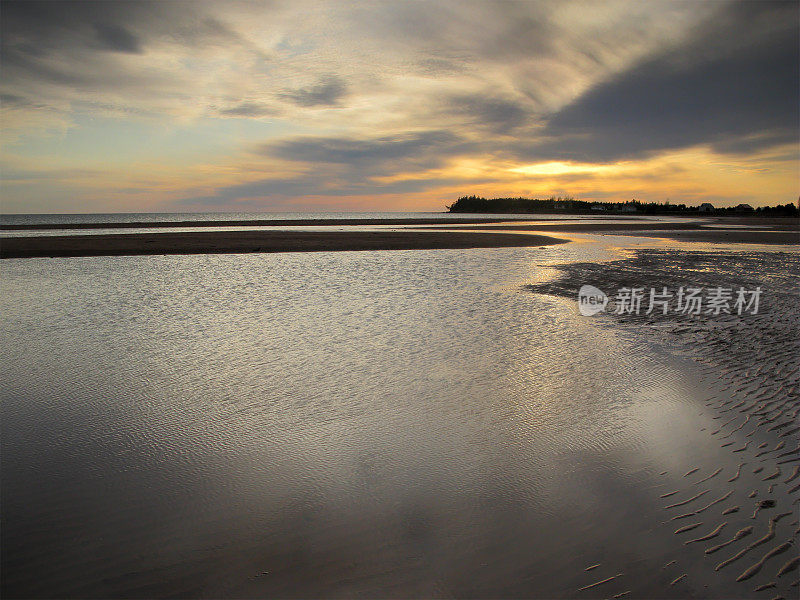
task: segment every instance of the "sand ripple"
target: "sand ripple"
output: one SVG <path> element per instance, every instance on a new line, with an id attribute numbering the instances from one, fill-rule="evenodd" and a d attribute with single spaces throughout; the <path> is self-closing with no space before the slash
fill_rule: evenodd
<path id="1" fill-rule="evenodd" d="M 579 286 L 589 283 L 605 291 L 612 300 L 608 312 L 592 318 L 601 326 L 635 329 L 667 351 L 690 358 L 700 366 L 704 383 L 716 392 L 702 401 L 712 414 L 698 414 L 714 425 L 698 428 L 719 439 L 722 451 L 741 458 L 733 476 L 720 478 L 725 466 L 685 465 L 683 479 L 706 472 L 695 482 L 659 495 L 663 498 L 676 496 L 680 500 L 665 506 L 665 511 L 692 504 L 712 489 L 693 494 L 690 487 L 705 483 L 724 495 L 702 508 L 671 517 L 672 522 L 705 512 L 709 516 L 710 534 L 682 543 L 686 550 L 675 549 L 674 557 L 696 561 L 703 558 L 691 558 L 695 543 L 717 537 L 728 523 L 718 517 L 727 515 L 739 529 L 732 539 L 703 550 L 705 556 L 742 543 L 743 539 L 766 526 L 765 534 L 716 565 L 718 576 L 729 577 L 726 567 L 784 532 L 793 538 L 773 548 L 736 578 L 739 583 L 761 575 L 765 578 L 755 591 L 777 588 L 784 594 L 791 588 L 779 576 L 798 568 L 797 556 L 770 573 L 769 559 L 793 548 L 800 528 L 779 522 L 796 512 L 798 499 L 800 466 L 800 445 L 786 451 L 788 440 L 794 441 L 800 432 L 800 320 L 796 317 L 800 300 L 800 255 L 793 253 L 729 252 L 679 252 L 643 249 L 622 260 L 605 263 L 585 263 L 557 266 L 563 276 L 529 288 L 535 291 L 576 299 Z M 684 315 L 676 312 L 645 314 L 648 289 L 665 287 L 676 291 L 680 286 L 711 288 L 718 286 L 751 289 L 762 288 L 762 303 L 757 314 Z M 645 287 L 642 314 L 613 314 L 613 296 L 619 288 Z M 713 507 L 732 496 L 733 505 L 717 514 Z M 678 534 L 703 526 L 699 521 L 673 531 Z M 671 588 L 688 577 L 686 572 L 668 583 Z M 740 506 L 753 506 L 753 510 L 739 513 Z M 748 463 L 752 465 L 752 477 L 743 469 Z"/>

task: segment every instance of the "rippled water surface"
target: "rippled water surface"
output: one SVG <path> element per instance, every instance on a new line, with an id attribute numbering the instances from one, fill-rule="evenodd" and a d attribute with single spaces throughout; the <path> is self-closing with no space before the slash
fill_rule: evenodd
<path id="1" fill-rule="evenodd" d="M 147 222 L 212 221 L 253 220 L 266 219 L 270 220 L 315 219 L 433 219 L 441 218 L 452 219 L 496 218 L 498 214 L 433 212 L 277 212 L 273 213 L 232 212 L 228 213 L 121 213 L 61 214 L 0 214 L 0 222 L 11 225 L 44 224 L 79 224 Z M 540 220 L 558 220 L 575 218 L 565 214 L 545 214 L 535 216 Z M 530 219 L 530 215 L 522 214 L 503 214 L 502 219 Z M 585 215 L 583 219 L 595 219 L 595 215 Z"/>
<path id="2" fill-rule="evenodd" d="M 697 416 L 698 383 L 684 370 L 578 315 L 572 300 L 531 293 L 524 286 L 546 277 L 542 264 L 573 258 L 578 244 L 543 248 L 5 260 L 2 264 L 2 416 L 3 596 L 354 596 L 571 597 L 590 580 L 583 568 L 614 558 L 615 564 L 660 568 L 662 553 L 653 528 L 659 517 L 658 473 L 702 453 L 713 458 L 721 449 L 688 423 Z"/>

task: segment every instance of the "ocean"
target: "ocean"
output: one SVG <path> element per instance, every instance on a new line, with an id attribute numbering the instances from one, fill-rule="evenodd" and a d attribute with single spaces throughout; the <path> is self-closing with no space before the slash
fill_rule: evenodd
<path id="1" fill-rule="evenodd" d="M 212 221 L 262 220 L 327 219 L 453 219 L 496 218 L 530 220 L 532 215 L 507 215 L 437 212 L 274 212 L 270 213 L 258 212 L 194 213 L 98 213 L 76 214 L 0 214 L 0 223 L 11 225 L 40 224 L 74 224 L 143 222 Z M 536 220 L 558 220 L 574 218 L 570 215 L 536 215 Z"/>

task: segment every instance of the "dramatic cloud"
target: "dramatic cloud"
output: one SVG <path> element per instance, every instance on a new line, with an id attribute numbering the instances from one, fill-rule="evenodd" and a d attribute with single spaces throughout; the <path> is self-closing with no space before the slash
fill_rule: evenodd
<path id="1" fill-rule="evenodd" d="M 140 43 L 137 37 L 120 25 L 99 23 L 94 23 L 94 28 L 99 42 L 103 48 L 115 51 L 133 53 L 141 53 L 141 48 Z"/>
<path id="2" fill-rule="evenodd" d="M 534 153 L 541 156 L 603 161 L 645 155 L 653 151 L 710 143 L 719 152 L 749 152 L 798 140 L 798 87 L 800 83 L 800 38 L 798 34 L 798 5 L 794 3 L 753 2 L 732 5 L 695 29 L 689 42 L 656 55 L 600 84 L 554 115 L 543 132 L 553 140 L 534 147 Z"/>
<path id="3" fill-rule="evenodd" d="M 281 94 L 280 96 L 302 107 L 325 106 L 331 106 L 336 105 L 346 92 L 346 87 L 343 81 L 336 77 L 331 76 L 325 78 L 315 85 L 305 88 L 295 90 Z"/>
<path id="4" fill-rule="evenodd" d="M 430 131 L 402 136 L 391 136 L 369 139 L 305 137 L 285 140 L 261 146 L 258 150 L 265 154 L 288 160 L 316 163 L 330 163 L 350 165 L 361 168 L 368 165 L 382 164 L 388 161 L 404 161 L 410 159 L 414 161 L 430 161 L 452 152 L 452 146 L 458 141 L 453 135 L 442 131 Z"/>
<path id="5" fill-rule="evenodd" d="M 219 110 L 219 114 L 224 116 L 241 117 L 252 117 L 256 118 L 263 117 L 270 117 L 279 115 L 280 111 L 276 108 L 263 103 L 251 102 L 242 102 L 230 107 Z"/>
<path id="6" fill-rule="evenodd" d="M 506 98 L 494 97 L 487 93 L 483 94 L 464 95 L 452 97 L 447 104 L 445 110 L 452 115 L 464 116 L 469 125 L 479 128 L 485 127 L 496 133 L 510 133 L 515 129 L 529 122 L 531 114 L 530 102 L 516 101 Z M 443 114 L 441 118 L 447 118 Z"/>
<path id="7" fill-rule="evenodd" d="M 4 187 L 4 210 L 25 211 L 35 197 L 37 210 L 137 210 L 143 206 L 168 210 L 195 203 L 211 207 L 291 208 L 292 199 L 329 198 L 339 207 L 361 207 L 369 195 L 395 204 L 407 193 L 409 206 L 437 210 L 459 193 L 543 195 L 562 192 L 620 199 L 716 198 L 763 203 L 788 202 L 797 196 L 798 5 L 793 2 L 676 2 L 672 0 L 580 2 L 551 1 L 309 2 L 283 0 L 227 3 L 174 0 L 170 2 L 4 2 L 0 23 L 2 143 L 0 159 L 16 173 L 33 174 Z"/>

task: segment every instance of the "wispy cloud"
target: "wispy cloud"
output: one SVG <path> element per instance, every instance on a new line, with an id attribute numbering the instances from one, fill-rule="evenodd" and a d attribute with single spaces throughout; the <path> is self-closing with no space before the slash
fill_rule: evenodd
<path id="1" fill-rule="evenodd" d="M 369 193 L 394 203 L 405 192 L 430 208 L 440 208 L 455 192 L 481 188 L 491 193 L 549 193 L 570 185 L 572 193 L 617 194 L 625 200 L 631 191 L 661 200 L 666 190 L 676 196 L 675 175 L 655 167 L 691 152 L 708 162 L 683 175 L 693 190 L 742 186 L 742 176 L 713 166 L 725 155 L 738 164 L 750 156 L 771 156 L 770 169 L 758 171 L 763 192 L 751 202 L 789 201 L 799 193 L 784 167 L 797 159 L 798 6 L 787 2 L 560 2 L 312 2 L 174 2 L 3 2 L 2 32 L 3 79 L 0 83 L 4 158 L 22 171 L 42 174 L 16 183 L 4 201 L 15 210 L 25 210 L 27 196 L 44 198 L 56 179 L 45 174 L 90 168 L 114 198 L 114 187 L 134 189 L 120 171 L 122 161 L 143 180 L 155 161 L 171 172 L 169 186 L 153 185 L 149 207 L 196 201 L 215 205 L 287 206 L 292 198 L 329 197 L 343 207 L 359 205 Z M 660 174 L 625 188 L 611 171 L 584 169 L 533 177 L 537 165 L 558 162 L 615 166 L 622 161 Z M 103 207 L 96 190 L 83 181 L 71 180 L 69 194 L 53 194 L 52 210 Z M 157 142 L 133 146 L 122 136 L 115 158 L 108 135 L 122 135 L 120 124 L 147 131 L 174 130 L 166 159 Z M 115 209 L 135 210 L 141 195 L 119 193 Z M 64 147 L 79 138 L 81 153 Z M 744 187 L 759 190 L 753 178 Z"/>
<path id="2" fill-rule="evenodd" d="M 335 76 L 329 76 L 321 79 L 318 83 L 279 94 L 279 97 L 283 98 L 301 107 L 326 106 L 336 106 L 346 93 L 347 88 L 343 80 Z"/>

